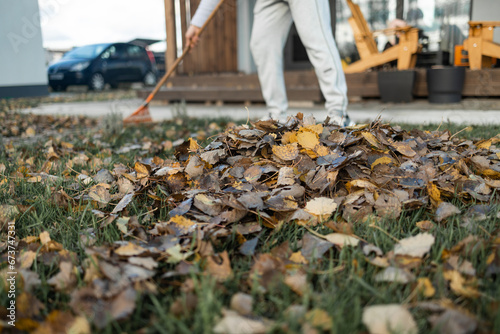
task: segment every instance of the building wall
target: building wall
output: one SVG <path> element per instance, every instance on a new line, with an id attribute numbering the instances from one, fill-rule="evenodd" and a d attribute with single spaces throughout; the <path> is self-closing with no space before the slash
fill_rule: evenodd
<path id="1" fill-rule="evenodd" d="M 37 0 L 0 0 L 0 98 L 11 97 L 34 96 L 48 95 L 47 82 L 47 75 L 45 61 L 45 53 L 43 47 L 41 30 L 39 9 Z"/>
<path id="2" fill-rule="evenodd" d="M 472 7 L 472 21 L 500 21 L 500 0 L 473 0 Z M 500 27 L 495 30 L 494 35 L 494 41 L 500 44 Z"/>

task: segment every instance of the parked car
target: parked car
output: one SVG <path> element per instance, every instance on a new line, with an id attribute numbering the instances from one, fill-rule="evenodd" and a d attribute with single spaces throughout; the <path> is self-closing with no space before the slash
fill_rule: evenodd
<path id="1" fill-rule="evenodd" d="M 140 46 L 127 43 L 114 43 L 110 44 L 97 44 L 78 47 L 68 52 L 58 61 L 50 65 L 48 69 L 48 76 L 49 84 L 54 91 L 63 91 L 70 85 L 88 85 L 90 89 L 97 91 L 103 90 L 108 82 L 112 88 L 116 88 L 120 82 L 142 82 L 146 85 L 151 86 L 155 85 L 157 80 L 157 73 L 155 61 L 153 53 Z"/>

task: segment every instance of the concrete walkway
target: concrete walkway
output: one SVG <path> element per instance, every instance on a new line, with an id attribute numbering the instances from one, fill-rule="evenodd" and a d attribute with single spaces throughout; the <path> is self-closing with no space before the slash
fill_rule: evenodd
<path id="1" fill-rule="evenodd" d="M 352 120 L 359 124 L 369 122 L 379 116 L 385 121 L 396 123 L 425 124 L 447 122 L 462 124 L 487 125 L 500 124 L 500 100 L 482 99 L 465 99 L 460 104 L 429 104 L 427 100 L 419 100 L 406 104 L 384 104 L 377 100 L 365 102 L 350 103 L 348 111 Z M 254 120 L 264 117 L 267 113 L 264 105 L 252 105 L 248 106 L 231 104 L 221 106 L 197 104 L 175 104 L 163 105 L 154 101 L 150 105 L 150 111 L 154 121 L 160 121 L 170 119 L 180 115 L 185 115 L 192 117 L 212 118 L 225 117 L 238 121 L 249 119 Z M 128 100 L 116 100 L 101 102 L 83 102 L 43 104 L 38 107 L 23 111 L 37 114 L 54 115 L 82 115 L 90 117 L 102 117 L 110 113 L 118 113 L 125 117 L 129 115 L 141 105 L 142 99 L 130 99 Z M 291 103 L 289 113 L 294 115 L 299 112 L 306 114 L 312 113 L 319 122 L 326 118 L 326 113 L 322 106 L 314 105 L 307 103 Z"/>

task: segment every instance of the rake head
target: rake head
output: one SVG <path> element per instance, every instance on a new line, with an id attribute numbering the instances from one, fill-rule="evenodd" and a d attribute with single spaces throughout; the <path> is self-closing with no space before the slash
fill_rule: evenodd
<path id="1" fill-rule="evenodd" d="M 132 124 L 145 123 L 149 123 L 153 122 L 153 120 L 151 116 L 147 105 L 143 105 L 137 110 L 129 116 L 123 120 L 124 125 L 125 124 Z"/>

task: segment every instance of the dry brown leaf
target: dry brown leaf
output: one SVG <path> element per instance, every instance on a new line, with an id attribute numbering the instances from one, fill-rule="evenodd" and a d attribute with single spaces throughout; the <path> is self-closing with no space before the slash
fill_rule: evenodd
<path id="1" fill-rule="evenodd" d="M 394 161 L 391 157 L 387 156 L 383 156 L 375 160 L 370 166 L 372 170 L 378 165 L 385 164 L 389 164 L 394 162 Z"/>
<path id="2" fill-rule="evenodd" d="M 292 167 L 283 167 L 281 168 L 280 168 L 278 176 L 277 185 L 293 185 L 295 182 L 295 175 Z"/>
<path id="3" fill-rule="evenodd" d="M 429 321 L 432 325 L 433 329 L 438 329 L 440 334 L 471 334 L 476 332 L 478 325 L 477 320 L 470 315 L 455 309 L 448 309 L 438 316 L 432 315 L 434 316 L 429 317 Z"/>
<path id="4" fill-rule="evenodd" d="M 482 294 L 471 284 L 469 284 L 457 270 L 444 271 L 443 276 L 446 280 L 450 281 L 450 287 L 455 294 L 465 297 L 470 298 L 478 298 Z"/>
<path id="5" fill-rule="evenodd" d="M 307 149 L 312 150 L 319 144 L 319 140 L 317 135 L 314 133 L 308 131 L 304 131 L 297 134 L 297 138 L 298 142 L 303 148 Z"/>
<path id="6" fill-rule="evenodd" d="M 307 202 L 306 206 L 305 206 L 304 210 L 313 215 L 325 218 L 328 218 L 337 208 L 337 203 L 333 199 L 324 197 L 317 197 Z"/>
<path id="7" fill-rule="evenodd" d="M 232 277 L 233 273 L 231 267 L 229 257 L 227 251 L 225 251 L 218 256 L 210 256 L 206 258 L 207 263 L 206 268 L 206 272 L 215 278 L 218 282 L 223 282 L 227 280 Z"/>
<path id="8" fill-rule="evenodd" d="M 400 240 L 398 244 L 395 245 L 394 250 L 394 255 L 400 255 L 421 258 L 430 251 L 432 245 L 434 244 L 435 240 L 434 236 L 428 233 L 419 233 L 418 235 L 410 237 Z"/>
<path id="9" fill-rule="evenodd" d="M 268 332 L 272 323 L 269 321 L 250 318 L 244 317 L 233 311 L 226 310 L 222 312 L 224 313 L 224 317 L 217 323 L 213 329 L 212 329 L 214 333 L 221 334 L 264 334 Z"/>
<path id="10" fill-rule="evenodd" d="M 380 282 L 391 282 L 405 284 L 409 283 L 415 280 L 415 276 L 406 270 L 396 267 L 387 267 L 375 276 L 375 281 Z"/>
<path id="11" fill-rule="evenodd" d="M 253 305 L 253 297 L 250 295 L 244 293 L 238 292 L 232 296 L 230 303 L 230 307 L 241 315 L 246 316 L 244 315 L 249 315 L 252 313 Z"/>
<path id="12" fill-rule="evenodd" d="M 417 279 L 417 290 L 421 292 L 425 297 L 430 298 L 434 296 L 436 291 L 431 282 L 429 278 L 425 277 L 422 277 Z"/>
<path id="13" fill-rule="evenodd" d="M 363 311 L 362 320 L 363 323 L 368 329 L 371 334 L 390 334 L 394 333 L 403 334 L 418 334 L 418 327 L 413 317 L 409 311 L 401 305 L 395 304 L 388 304 L 386 305 L 377 305 L 365 307 Z"/>
<path id="14" fill-rule="evenodd" d="M 274 145 L 272 148 L 272 152 L 280 159 L 286 161 L 290 161 L 296 159 L 298 155 L 299 151 L 297 146 L 297 142 L 292 144 L 282 145 Z"/>
<path id="15" fill-rule="evenodd" d="M 349 246 L 354 246 L 354 247 L 358 245 L 360 240 L 352 236 L 344 234 L 338 233 L 332 233 L 330 234 L 324 235 L 324 238 L 328 241 L 340 247 Z"/>
<path id="16" fill-rule="evenodd" d="M 438 207 L 435 214 L 435 218 L 437 222 L 440 222 L 456 214 L 460 214 L 462 212 L 457 207 L 450 203 L 446 202 L 442 202 Z"/>
<path id="17" fill-rule="evenodd" d="M 362 132 L 361 134 L 365 140 L 373 146 L 379 149 L 383 149 L 384 148 L 382 144 L 380 142 L 372 133 L 368 132 Z"/>
<path id="18" fill-rule="evenodd" d="M 408 157 L 414 157 L 416 154 L 416 152 L 412 150 L 412 149 L 409 144 L 410 143 L 404 142 L 394 142 L 390 144 L 399 152 L 404 155 Z"/>
<path id="19" fill-rule="evenodd" d="M 312 327 L 320 329 L 324 331 L 331 331 L 333 326 L 333 321 L 331 317 L 325 310 L 317 308 L 313 308 L 315 309 L 309 311 L 305 314 L 305 318 L 306 320 Z"/>
<path id="20" fill-rule="evenodd" d="M 74 287 L 77 283 L 77 278 L 75 273 L 76 269 L 71 262 L 60 262 L 60 272 L 51 278 L 47 282 L 48 284 L 54 286 L 56 290 L 61 291 L 68 291 Z"/>
<path id="21" fill-rule="evenodd" d="M 121 246 L 114 251 L 115 254 L 126 257 L 135 256 L 139 255 L 147 251 L 146 250 L 146 249 L 133 243 L 129 242 L 125 245 Z"/>
<path id="22" fill-rule="evenodd" d="M 427 220 L 423 221 L 420 221 L 416 223 L 416 225 L 421 231 L 426 232 L 427 232 L 435 228 L 435 224 L 431 221 Z"/>
<path id="23" fill-rule="evenodd" d="M 285 275 L 284 282 L 289 288 L 300 296 L 302 296 L 307 292 L 309 288 L 307 280 L 307 276 L 306 272 L 299 271 Z"/>
<path id="24" fill-rule="evenodd" d="M 137 173 L 136 179 L 141 179 L 149 176 L 149 171 L 147 167 L 139 162 L 136 162 L 134 168 Z"/>
<path id="25" fill-rule="evenodd" d="M 132 193 L 128 193 L 123 197 L 112 211 L 111 213 L 114 214 L 116 214 L 124 210 L 128 204 L 132 201 L 134 194 Z"/>
<path id="26" fill-rule="evenodd" d="M 48 244 L 51 240 L 49 232 L 45 231 L 41 233 L 40 233 L 39 237 L 40 239 L 40 243 L 43 245 Z"/>

